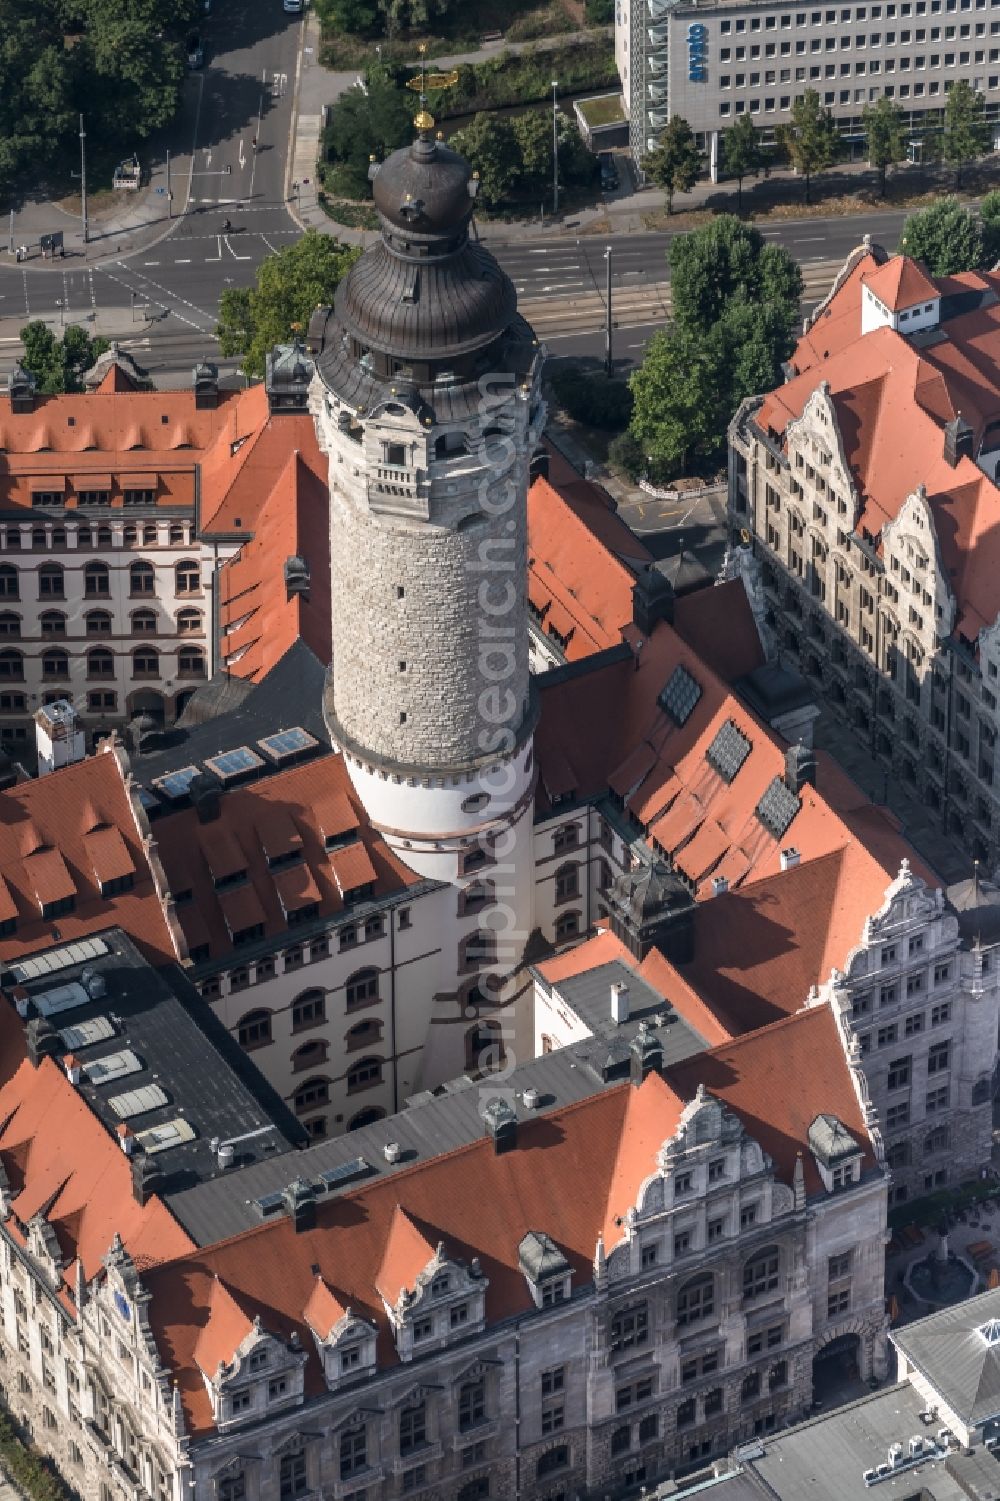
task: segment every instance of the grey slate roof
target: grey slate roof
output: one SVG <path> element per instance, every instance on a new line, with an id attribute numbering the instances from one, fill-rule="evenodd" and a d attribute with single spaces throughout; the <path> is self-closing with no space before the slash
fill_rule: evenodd
<path id="1" fill-rule="evenodd" d="M 98 1018 L 108 1018 L 115 1032 L 92 1045 L 75 1044 L 73 1051 L 85 1071 L 77 1090 L 112 1133 L 123 1118 L 111 1107 L 110 1100 L 153 1084 L 160 1085 L 167 1098 L 164 1104 L 127 1119 L 135 1133 L 182 1118 L 195 1129 L 194 1139 L 156 1153 L 153 1161 L 165 1176 L 166 1193 L 197 1183 L 220 1172 L 211 1141 L 234 1141 L 236 1163 L 269 1161 L 307 1138 L 294 1116 L 178 969 L 157 969 L 148 964 L 122 930 L 113 927 L 98 935 L 109 951 L 94 957 L 82 957 L 34 980 L 21 980 L 32 999 L 77 981 L 88 967 L 105 981 L 106 995 L 53 1013 L 48 1023 L 57 1033 Z M 142 1064 L 138 1070 L 102 1084 L 87 1082 L 87 1065 L 130 1048 Z M 73 944 L 49 952 L 50 959 L 73 951 Z M 56 1056 L 67 1052 L 60 1042 Z M 292 1166 L 282 1171 L 294 1177 Z"/>
<path id="2" fill-rule="evenodd" d="M 1000 1342 L 990 1344 L 980 1331 L 990 1320 L 1000 1320 L 1000 1290 L 992 1290 L 936 1313 L 893 1332 L 893 1341 L 912 1364 L 924 1374 L 954 1413 L 971 1427 L 1000 1415 Z"/>
<path id="3" fill-rule="evenodd" d="M 837 1117 L 829 1114 L 819 1114 L 810 1126 L 808 1134 L 809 1145 L 816 1156 L 825 1166 L 833 1166 L 837 1161 L 856 1155 L 863 1150 L 862 1146 Z"/>
<path id="4" fill-rule="evenodd" d="M 640 1022 L 646 1022 L 663 1049 L 664 1065 L 670 1065 L 704 1050 L 709 1044 L 667 1001 L 631 968 L 618 958 L 584 973 L 558 982 L 558 993 L 596 1037 L 615 1043 L 624 1042 L 626 1047 L 634 1038 Z M 610 990 L 614 982 L 629 986 L 629 1020 L 620 1026 L 611 1019 Z"/>

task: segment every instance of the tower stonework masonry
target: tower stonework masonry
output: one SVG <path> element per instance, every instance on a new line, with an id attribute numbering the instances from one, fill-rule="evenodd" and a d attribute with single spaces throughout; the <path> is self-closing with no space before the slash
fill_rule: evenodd
<path id="1" fill-rule="evenodd" d="M 545 419 L 539 384 L 544 352 L 517 311 L 514 285 L 469 232 L 478 182 L 465 161 L 432 137 L 430 116 L 419 116 L 417 139 L 373 170 L 381 240 L 357 262 L 338 290 L 333 308 L 318 309 L 309 326 L 309 348 L 317 365 L 310 401 L 321 446 L 330 459 L 333 661 L 326 695 L 327 720 L 372 822 L 407 865 L 426 877 L 458 885 L 493 880 L 526 938 L 531 922 L 534 704 L 528 665 L 526 501 L 530 461 Z"/>

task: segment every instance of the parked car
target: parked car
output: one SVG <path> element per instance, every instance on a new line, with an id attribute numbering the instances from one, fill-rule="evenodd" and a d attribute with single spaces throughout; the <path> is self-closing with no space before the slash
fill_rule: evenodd
<path id="1" fill-rule="evenodd" d="M 599 158 L 600 166 L 601 188 L 605 191 L 610 191 L 619 187 L 620 183 L 618 168 L 612 153 L 608 152 L 602 152 Z"/>
<path id="2" fill-rule="evenodd" d="M 286 13 L 296 14 L 300 13 L 303 7 L 303 0 L 283 0 L 283 8 Z"/>
<path id="3" fill-rule="evenodd" d="M 202 41 L 198 33 L 191 33 L 188 38 L 186 45 L 189 69 L 200 69 L 204 63 L 204 49 Z"/>

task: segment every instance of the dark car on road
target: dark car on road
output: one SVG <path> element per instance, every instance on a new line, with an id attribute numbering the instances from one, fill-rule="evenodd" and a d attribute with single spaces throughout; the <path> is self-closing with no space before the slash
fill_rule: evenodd
<path id="1" fill-rule="evenodd" d="M 619 187 L 620 183 L 618 168 L 612 153 L 603 151 L 599 156 L 601 187 L 603 191 L 610 191 Z"/>
<path id="2" fill-rule="evenodd" d="M 204 47 L 199 34 L 195 32 L 190 34 L 187 40 L 186 46 L 188 65 L 190 69 L 200 69 L 204 63 Z"/>

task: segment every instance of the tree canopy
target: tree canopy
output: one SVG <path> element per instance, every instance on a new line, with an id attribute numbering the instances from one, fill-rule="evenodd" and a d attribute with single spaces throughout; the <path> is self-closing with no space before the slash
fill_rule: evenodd
<path id="1" fill-rule="evenodd" d="M 985 254 L 983 225 L 978 215 L 952 197 L 944 197 L 927 207 L 914 212 L 905 221 L 899 247 L 904 253 L 922 261 L 933 275 L 952 275 L 977 268 L 983 264 Z"/>
<path id="2" fill-rule="evenodd" d="M 79 113 L 84 112 L 89 145 L 99 158 L 115 152 L 123 158 L 174 115 L 186 69 L 184 34 L 198 13 L 198 0 L 37 0 L 0 0 L 0 188 L 8 186 L 22 173 L 48 167 L 58 174 L 77 164 L 79 152 Z"/>
<path id="3" fill-rule="evenodd" d="M 371 156 L 381 160 L 412 138 L 416 96 L 396 85 L 392 77 L 383 69 L 371 69 L 366 79 L 366 90 L 352 88 L 344 92 L 335 103 L 325 134 L 324 149 L 327 159 L 339 163 L 345 174 L 341 186 L 357 198 L 368 195 L 368 174 Z"/>
<path id="4" fill-rule="evenodd" d="M 674 193 L 691 191 L 702 167 L 702 155 L 697 146 L 690 126 L 684 118 L 674 115 L 660 136 L 656 148 L 643 159 L 642 166 L 645 173 L 665 193 L 667 212 L 671 214 Z"/>
<path id="5" fill-rule="evenodd" d="M 819 95 L 815 89 L 808 89 L 795 99 L 792 106 L 789 123 L 778 128 L 778 139 L 794 167 L 804 178 L 806 204 L 811 201 L 811 182 L 813 175 L 832 166 L 838 158 L 841 149 L 839 132 L 830 111 L 822 106 Z"/>
<path id="6" fill-rule="evenodd" d="M 882 94 L 875 103 L 866 105 L 862 111 L 862 124 L 866 133 L 868 157 L 870 162 L 879 172 L 881 196 L 885 197 L 888 168 L 902 162 L 906 156 L 906 133 L 903 113 L 899 104 Z"/>
<path id="7" fill-rule="evenodd" d="M 656 478 L 673 478 L 688 464 L 707 462 L 720 454 L 728 425 L 740 402 L 753 393 L 771 388 L 780 378 L 780 366 L 792 351 L 802 289 L 800 268 L 781 247 L 767 244 L 757 230 L 733 216 L 720 216 L 703 228 L 675 238 L 670 246 L 672 325 L 651 340 L 642 365 L 632 378 L 634 405 L 629 432 Z"/>
<path id="8" fill-rule="evenodd" d="M 738 191 L 738 206 L 742 207 L 742 187 L 744 178 L 751 173 L 759 171 L 764 162 L 764 154 L 760 142 L 760 138 L 750 115 L 745 113 L 739 116 L 732 127 L 722 132 L 722 165 L 725 173 L 737 179 Z"/>
<path id="9" fill-rule="evenodd" d="M 971 162 L 987 154 L 992 147 L 992 129 L 986 118 L 984 96 L 972 88 L 965 78 L 954 81 L 946 97 L 944 128 L 941 143 L 942 157 L 956 170 L 955 187 L 961 186 L 963 168 Z"/>
<path id="10" fill-rule="evenodd" d="M 220 320 L 216 329 L 223 357 L 243 356 L 242 369 L 249 378 L 260 378 L 264 373 L 266 356 L 275 345 L 288 342 L 297 328 L 304 328 L 316 306 L 331 303 L 337 285 L 360 254 L 358 248 L 346 246 L 324 234 L 309 229 L 302 238 L 265 259 L 258 269 L 255 287 L 226 289 L 220 301 Z"/>
<path id="11" fill-rule="evenodd" d="M 455 132 L 448 140 L 449 146 L 464 156 L 480 175 L 480 201 L 488 208 L 513 199 L 536 207 L 549 193 L 553 172 L 551 111 L 540 108 L 512 117 L 480 113 L 463 129 Z M 558 115 L 559 180 L 561 188 L 590 181 L 598 169 L 596 159 L 586 148 L 575 125 L 565 114 Z"/>
<path id="12" fill-rule="evenodd" d="M 24 351 L 22 364 L 35 378 L 39 395 L 50 395 L 79 392 L 83 390 L 82 376 L 110 346 L 104 338 L 91 338 L 82 327 L 70 324 L 60 340 L 43 321 L 32 321 L 20 330 L 20 336 Z"/>

